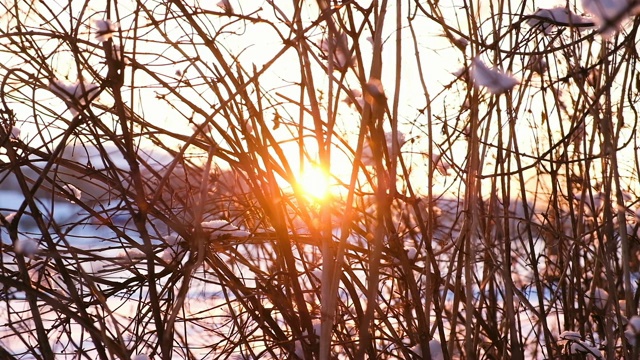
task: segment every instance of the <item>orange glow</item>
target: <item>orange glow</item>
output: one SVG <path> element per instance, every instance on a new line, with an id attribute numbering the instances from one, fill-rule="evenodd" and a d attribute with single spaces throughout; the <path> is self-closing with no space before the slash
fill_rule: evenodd
<path id="1" fill-rule="evenodd" d="M 298 186 L 301 191 L 311 199 L 309 200 L 320 201 L 325 199 L 329 196 L 330 179 L 329 174 L 323 169 L 317 166 L 309 165 L 302 173 L 298 182 Z"/>

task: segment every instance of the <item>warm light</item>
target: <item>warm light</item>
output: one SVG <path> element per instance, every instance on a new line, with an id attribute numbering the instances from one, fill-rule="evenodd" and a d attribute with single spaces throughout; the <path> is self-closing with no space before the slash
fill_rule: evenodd
<path id="1" fill-rule="evenodd" d="M 311 166 L 303 171 L 298 183 L 299 189 L 311 199 L 316 201 L 325 199 L 329 193 L 329 176 L 326 171 L 325 171 L 319 167 Z"/>

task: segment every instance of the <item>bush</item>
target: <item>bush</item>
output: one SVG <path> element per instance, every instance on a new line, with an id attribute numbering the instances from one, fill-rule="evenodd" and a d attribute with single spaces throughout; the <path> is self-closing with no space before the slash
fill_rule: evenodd
<path id="1" fill-rule="evenodd" d="M 271 358 L 275 359 L 380 358 L 638 358 L 639 234 L 637 103 L 640 79 L 635 72 L 637 19 L 631 5 L 622 0 L 603 10 L 599 1 L 583 1 L 582 7 L 535 9 L 519 2 L 502 1 L 462 6 L 456 2 L 333 1 L 240 3 L 223 0 L 218 3 L 170 1 L 45 3 L 5 2 L 1 21 L 0 236 L 2 240 L 0 352 L 3 358 Z"/>

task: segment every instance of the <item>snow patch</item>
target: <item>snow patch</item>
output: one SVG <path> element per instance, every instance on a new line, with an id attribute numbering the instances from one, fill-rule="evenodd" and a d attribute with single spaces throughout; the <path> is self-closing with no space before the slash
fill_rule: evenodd
<path id="1" fill-rule="evenodd" d="M 520 82 L 512 76 L 501 71 L 495 68 L 488 68 L 479 58 L 475 58 L 472 62 L 470 73 L 471 79 L 476 87 L 483 87 L 493 94 L 498 95 L 510 90 Z"/>

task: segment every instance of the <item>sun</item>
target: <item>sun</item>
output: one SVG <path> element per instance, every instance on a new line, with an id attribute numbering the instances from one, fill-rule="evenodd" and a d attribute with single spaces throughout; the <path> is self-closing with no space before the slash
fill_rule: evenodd
<path id="1" fill-rule="evenodd" d="M 329 196 L 330 178 L 328 172 L 320 167 L 312 165 L 306 168 L 305 168 L 300 177 L 298 183 L 298 187 L 310 200 L 319 201 L 325 200 Z"/>

